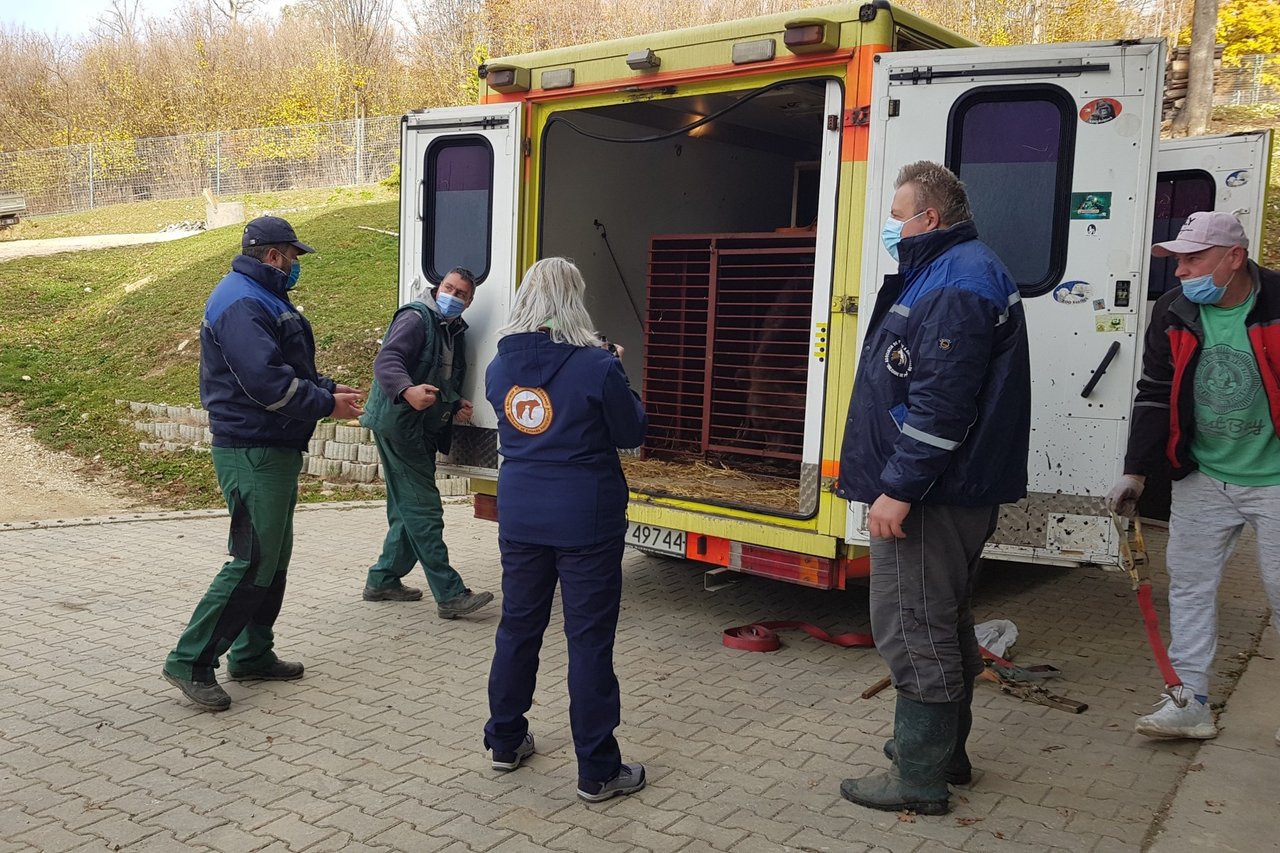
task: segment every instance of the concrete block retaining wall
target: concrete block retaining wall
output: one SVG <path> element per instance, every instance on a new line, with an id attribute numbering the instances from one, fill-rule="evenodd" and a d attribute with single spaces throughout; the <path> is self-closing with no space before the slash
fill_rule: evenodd
<path id="1" fill-rule="evenodd" d="M 345 485 L 377 489 L 383 485 L 382 468 L 376 446 L 369 431 L 362 427 L 323 421 L 318 423 L 304 455 L 303 474 Z M 198 407 L 185 407 L 126 401 L 119 401 L 129 408 L 131 416 L 121 421 L 148 435 L 148 439 L 139 442 L 140 450 L 151 452 L 209 452 L 212 438 L 208 425 L 208 413 Z M 439 475 L 436 482 L 443 496 L 468 494 L 468 478 Z"/>

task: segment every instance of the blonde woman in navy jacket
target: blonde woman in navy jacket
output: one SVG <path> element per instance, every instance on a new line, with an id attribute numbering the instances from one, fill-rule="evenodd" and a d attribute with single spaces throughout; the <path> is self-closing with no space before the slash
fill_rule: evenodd
<path id="1" fill-rule="evenodd" d="M 486 372 L 486 396 L 497 413 L 502 462 L 498 483 L 499 542 L 503 569 L 503 606 L 489 682 L 490 719 L 484 728 L 494 770 L 513 771 L 535 751 L 526 714 L 531 707 L 543 636 L 549 622 L 556 584 L 560 584 L 569 658 L 570 721 L 578 760 L 578 796 L 591 803 L 640 790 L 646 782 L 643 764 L 623 764 L 614 732 L 620 716 L 619 686 L 613 669 L 613 651 L 619 608 L 628 491 L 616 448 L 635 448 L 643 442 L 647 421 L 640 399 L 631 389 L 620 361 L 621 348 L 605 348 L 584 306 L 585 283 L 578 269 L 565 258 L 547 258 L 532 265 L 520 285 L 508 324 L 500 332 L 498 353 Z"/>

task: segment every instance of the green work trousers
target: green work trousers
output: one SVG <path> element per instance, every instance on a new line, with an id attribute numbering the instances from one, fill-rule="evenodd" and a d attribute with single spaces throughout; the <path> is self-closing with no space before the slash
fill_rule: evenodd
<path id="1" fill-rule="evenodd" d="M 293 539 L 293 519 L 303 455 L 297 450 L 265 447 L 242 448 L 212 448 L 214 468 L 231 517 L 228 551 L 232 559 L 226 562 L 195 609 L 190 622 L 165 662 L 165 671 L 174 677 L 200 682 L 212 682 L 219 658 L 226 652 L 230 670 L 254 670 L 268 666 L 276 659 L 273 650 L 273 625 L 281 609 Z"/>
<path id="2" fill-rule="evenodd" d="M 374 438 L 381 457 L 387 494 L 387 514 L 389 527 L 379 559 L 368 571 L 367 585 L 374 588 L 392 586 L 411 572 L 415 563 L 422 563 L 433 598 L 438 602 L 446 601 L 466 593 L 465 585 L 457 571 L 450 565 L 447 547 L 443 539 L 443 510 L 440 493 L 436 483 L 435 445 L 431 442 L 409 445 L 398 443 L 374 433 Z"/>

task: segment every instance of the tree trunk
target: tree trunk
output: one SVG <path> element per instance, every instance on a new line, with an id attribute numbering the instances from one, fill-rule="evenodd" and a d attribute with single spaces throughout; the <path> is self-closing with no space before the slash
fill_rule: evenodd
<path id="1" fill-rule="evenodd" d="M 1218 0 L 1195 0 L 1193 13 L 1188 94 L 1185 103 L 1172 122 L 1171 130 L 1172 136 L 1202 135 L 1208 131 L 1213 95 L 1214 73 L 1214 58 L 1218 20 Z"/>

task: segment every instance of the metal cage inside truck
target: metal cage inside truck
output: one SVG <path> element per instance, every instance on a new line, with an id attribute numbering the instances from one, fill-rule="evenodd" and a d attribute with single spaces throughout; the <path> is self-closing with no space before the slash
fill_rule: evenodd
<path id="1" fill-rule="evenodd" d="M 823 8 L 493 60 L 481 68 L 481 105 L 416 112 L 403 118 L 399 299 L 417 299 L 455 265 L 474 270 L 481 287 L 467 315 L 472 363 L 488 364 L 522 272 L 538 257 L 567 256 L 579 264 L 588 284 L 588 307 L 602 334 L 625 346 L 624 368 L 644 399 L 651 426 L 644 446 L 623 453 L 631 493 L 629 543 L 649 551 L 821 588 L 840 588 L 868 571 L 864 509 L 832 494 L 860 339 L 877 286 L 894 264 L 878 243 L 899 167 L 922 158 L 944 162 L 968 184 L 980 234 L 1005 260 L 1021 286 L 1033 342 L 1034 404 L 1030 497 L 1004 511 L 991 555 L 1052 563 L 1117 563 L 1117 546 L 1102 498 L 1119 471 L 1146 312 L 1163 67 L 1162 41 L 977 48 L 943 28 L 882 2 Z M 1266 138 L 1220 141 L 1211 156 L 1188 153 L 1183 199 L 1241 208 L 1257 233 L 1266 165 Z M 497 430 L 479 369 L 468 372 L 474 420 L 456 431 L 448 469 L 471 476 L 478 517 L 496 517 Z M 1237 204 L 1221 194 L 1228 189 L 1257 199 Z M 1176 229 L 1178 205 L 1170 203 L 1164 225 Z M 1229 174 L 1208 163 L 1238 157 Z"/>

